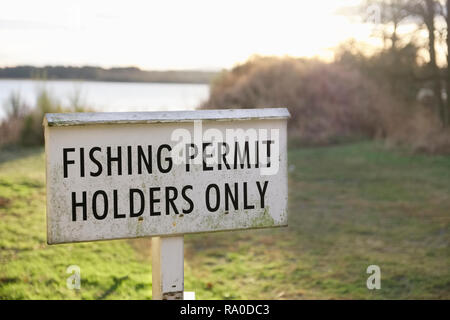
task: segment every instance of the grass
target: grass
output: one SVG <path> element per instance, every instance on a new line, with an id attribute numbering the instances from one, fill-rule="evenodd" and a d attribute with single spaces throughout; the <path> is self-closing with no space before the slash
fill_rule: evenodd
<path id="1" fill-rule="evenodd" d="M 450 234 L 450 157 L 413 155 L 385 149 L 376 143 L 364 142 L 331 147 L 292 149 L 289 154 L 290 174 L 290 212 L 288 228 L 217 233 L 185 236 L 185 291 L 196 291 L 197 299 L 450 299 Z M 44 157 L 42 149 L 0 149 L 0 299 L 151 299 L 151 239 L 122 240 L 46 246 Z M 81 290 L 70 290 L 66 288 L 67 267 L 74 264 L 81 267 Z M 367 267 L 373 264 L 381 266 L 381 290 L 366 289 Z"/>

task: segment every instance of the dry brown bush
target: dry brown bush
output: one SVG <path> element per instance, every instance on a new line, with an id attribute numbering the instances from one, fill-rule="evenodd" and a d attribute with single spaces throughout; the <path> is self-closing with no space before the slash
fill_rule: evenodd
<path id="1" fill-rule="evenodd" d="M 19 117 L 15 118 L 13 117 L 1 122 L 0 125 L 0 146 L 10 144 L 16 143 L 20 140 L 24 122 L 23 117 Z"/>
<path id="2" fill-rule="evenodd" d="M 71 98 L 71 104 L 67 107 L 62 107 L 58 100 L 44 87 L 37 93 L 35 106 L 32 108 L 23 104 L 20 95 L 14 91 L 10 96 L 5 105 L 7 112 L 7 118 L 0 123 L 0 147 L 4 145 L 19 144 L 26 146 L 44 145 L 44 133 L 42 125 L 43 118 L 46 113 L 73 112 L 89 112 L 93 111 L 82 103 L 79 90 Z"/>
<path id="3" fill-rule="evenodd" d="M 383 136 L 386 131 L 382 118 L 387 116 L 391 108 L 384 93 L 358 72 L 336 64 L 327 64 L 316 61 L 287 58 L 262 58 L 256 57 L 224 74 L 212 84 L 210 98 L 203 104 L 201 108 L 229 108 L 288 107 L 292 117 L 289 124 L 290 135 L 299 139 L 305 144 L 326 144 L 341 140 L 342 138 Z"/>
<path id="4" fill-rule="evenodd" d="M 442 130 L 437 122 L 419 107 L 407 105 L 398 101 L 356 69 L 352 69 L 336 63 L 329 64 L 313 60 L 306 60 L 290 58 L 254 57 L 247 62 L 221 74 L 211 85 L 210 97 L 201 107 L 206 109 L 241 108 L 288 107 L 292 117 L 289 123 L 289 136 L 304 144 L 322 145 L 357 138 L 387 138 L 392 145 L 410 145 L 416 150 L 436 153 L 448 150 L 448 132 Z"/>
<path id="5" fill-rule="evenodd" d="M 450 154 L 450 128 L 443 128 L 440 120 L 434 111 L 427 109 L 417 105 L 410 113 L 408 117 L 404 117 L 402 122 L 396 123 L 392 122 L 389 129 L 386 141 L 388 146 L 394 147 L 399 146 L 406 147 L 417 153 L 436 154 Z"/>

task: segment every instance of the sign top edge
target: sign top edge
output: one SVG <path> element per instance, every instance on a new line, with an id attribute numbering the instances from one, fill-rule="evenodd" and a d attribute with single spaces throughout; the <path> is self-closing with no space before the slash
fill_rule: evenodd
<path id="1" fill-rule="evenodd" d="M 74 126 L 100 124 L 133 124 L 146 123 L 169 122 L 182 122 L 198 120 L 240 120 L 263 119 L 285 119 L 290 118 L 290 114 L 287 108 L 259 108 L 257 109 L 231 109 L 209 110 L 170 111 L 138 112 L 98 112 L 76 113 L 47 113 L 44 117 L 43 125 L 51 127 L 64 126 Z"/>

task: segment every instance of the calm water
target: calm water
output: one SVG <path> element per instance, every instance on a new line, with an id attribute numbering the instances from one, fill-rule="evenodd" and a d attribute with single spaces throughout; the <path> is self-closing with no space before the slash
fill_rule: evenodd
<path id="1" fill-rule="evenodd" d="M 66 106 L 70 105 L 70 99 L 79 94 L 82 103 L 98 111 L 158 111 L 195 109 L 202 102 L 207 99 L 209 92 L 209 86 L 205 84 L 189 84 L 143 83 L 106 82 L 88 81 L 45 81 L 0 79 L 0 119 L 5 118 L 5 102 L 12 92 L 20 92 L 21 97 L 29 106 L 34 106 L 36 101 L 36 96 L 40 88 L 45 87 L 50 92 L 52 96 L 59 100 L 62 105 Z"/>

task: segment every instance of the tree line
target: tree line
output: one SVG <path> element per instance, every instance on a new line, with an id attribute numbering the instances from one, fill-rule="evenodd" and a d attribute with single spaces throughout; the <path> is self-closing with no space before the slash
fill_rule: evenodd
<path id="1" fill-rule="evenodd" d="M 182 70 L 154 71 L 150 71 L 142 70 L 136 67 L 113 68 L 107 69 L 99 67 L 87 66 L 80 67 L 66 66 L 46 66 L 42 67 L 28 66 L 18 66 L 14 67 L 8 67 L 0 68 L 0 78 L 21 79 L 72 79 L 83 80 L 106 81 L 133 82 L 150 82 L 173 83 L 209 83 L 217 73 L 210 71 Z"/>

